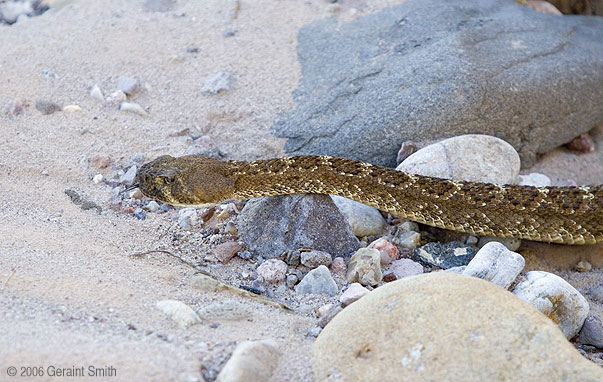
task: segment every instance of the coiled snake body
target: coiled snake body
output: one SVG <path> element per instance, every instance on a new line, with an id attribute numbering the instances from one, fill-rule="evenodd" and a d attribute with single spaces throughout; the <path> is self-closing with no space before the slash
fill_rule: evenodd
<path id="1" fill-rule="evenodd" d="M 336 194 L 427 225 L 475 234 L 502 237 L 513 237 L 538 241 L 571 244 L 586 244 L 603 243 L 603 186 L 563 187 L 537 187 L 453 181 L 411 174 L 348 159 L 323 156 L 305 156 L 252 161 L 223 161 L 196 155 L 177 157 L 163 156 L 143 165 L 137 176 L 137 183 L 143 195 L 175 205 L 198 205 L 229 200 L 298 193 Z"/>

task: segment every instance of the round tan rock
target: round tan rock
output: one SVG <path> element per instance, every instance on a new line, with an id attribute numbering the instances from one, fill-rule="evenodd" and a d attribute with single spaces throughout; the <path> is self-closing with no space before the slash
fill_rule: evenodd
<path id="1" fill-rule="evenodd" d="M 318 337 L 313 347 L 313 371 L 315 381 L 471 381 L 603 381 L 603 370 L 580 355 L 554 323 L 531 306 L 500 287 L 481 279 L 454 274 L 431 273 L 411 277 L 390 283 L 376 289 L 342 311 L 328 324 Z"/>

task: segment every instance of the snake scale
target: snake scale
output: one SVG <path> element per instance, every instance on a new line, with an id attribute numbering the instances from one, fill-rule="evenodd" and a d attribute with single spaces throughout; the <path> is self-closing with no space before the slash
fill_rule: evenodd
<path id="1" fill-rule="evenodd" d="M 336 194 L 427 225 L 475 234 L 502 237 L 513 237 L 538 241 L 569 244 L 588 244 L 603 243 L 603 186 L 561 187 L 538 187 L 454 181 L 417 175 L 343 158 L 323 156 L 301 156 L 252 161 L 223 161 L 196 155 L 178 157 L 162 156 L 142 166 L 137 176 L 136 183 L 144 195 L 171 204 L 193 206 L 230 200 L 299 193 Z"/>

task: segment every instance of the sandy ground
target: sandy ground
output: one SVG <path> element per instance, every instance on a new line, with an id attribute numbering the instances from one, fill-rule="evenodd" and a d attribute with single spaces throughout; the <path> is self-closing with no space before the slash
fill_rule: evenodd
<path id="1" fill-rule="evenodd" d="M 291 96 L 301 72 L 296 55 L 297 30 L 313 20 L 333 16 L 345 21 L 401 1 L 340 1 L 342 9 L 336 13 L 329 12 L 329 2 L 321 0 L 241 0 L 238 12 L 234 0 L 178 1 L 173 10 L 165 13 L 150 12 L 140 1 L 63 1 L 63 6 L 12 26 L 0 26 L 0 106 L 22 99 L 29 105 L 20 116 L 0 115 L 0 356 L 0 380 L 6 380 L 8 366 L 23 367 L 114 367 L 118 375 L 110 380 L 203 381 L 201 367 L 221 363 L 241 340 L 275 338 L 282 353 L 272 381 L 310 380 L 310 354 L 312 339 L 306 335 L 315 323 L 310 314 L 289 313 L 235 296 L 227 296 L 247 306 L 251 312 L 245 320 L 220 322 L 218 328 L 198 324 L 184 331 L 155 307 L 157 300 L 177 299 L 196 307 L 225 298 L 224 294 L 201 292 L 187 285 L 192 269 L 172 258 L 156 254 L 134 259 L 128 255 L 163 246 L 170 215 L 149 214 L 145 221 L 110 209 L 111 187 L 104 184 L 96 185 L 89 179 L 98 172 L 88 161 L 95 154 L 109 154 L 113 165 L 101 172 L 109 179 L 139 152 L 148 160 L 162 154 L 182 155 L 191 142 L 173 134 L 188 127 L 210 137 L 230 159 L 251 159 L 281 155 L 283 142 L 272 137 L 267 130 L 280 114 L 294 106 Z M 97 83 L 106 95 L 114 92 L 119 75 L 139 77 L 145 88 L 135 100 L 150 113 L 146 118 L 107 106 L 89 96 L 90 88 Z M 601 162 L 600 151 L 590 161 L 576 160 L 587 167 L 564 166 L 574 155 L 563 150 L 541 168 L 560 178 L 573 178 L 582 183 L 603 183 L 603 170 L 591 168 Z M 236 79 L 231 90 L 214 96 L 200 93 L 204 76 L 221 71 L 234 72 Z M 83 110 L 77 113 L 59 112 L 44 116 L 33 107 L 36 99 L 47 99 L 63 105 L 78 104 Z M 74 205 L 63 191 L 71 187 L 103 207 L 103 214 Z M 19 380 L 62 380 L 46 376 Z M 237 31 L 234 37 L 222 37 L 226 29 Z M 196 46 L 199 53 L 187 53 L 185 47 Z"/>

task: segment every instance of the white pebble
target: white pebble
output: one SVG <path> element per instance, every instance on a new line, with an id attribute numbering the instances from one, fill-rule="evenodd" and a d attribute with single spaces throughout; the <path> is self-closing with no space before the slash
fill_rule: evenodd
<path id="1" fill-rule="evenodd" d="M 365 288 L 361 284 L 357 283 L 352 283 L 344 293 L 339 297 L 339 301 L 345 306 L 346 306 L 356 301 L 371 291 Z"/>
<path id="2" fill-rule="evenodd" d="M 154 212 L 159 210 L 160 208 L 159 204 L 156 201 L 152 200 L 154 201 L 150 201 L 146 206 L 146 207 L 150 212 Z"/>
<path id="3" fill-rule="evenodd" d="M 185 329 L 190 326 L 201 322 L 201 320 L 195 311 L 186 304 L 182 302 L 174 300 L 163 300 L 156 303 L 157 309 L 159 309 L 173 320 L 180 326 Z"/>
<path id="4" fill-rule="evenodd" d="M 287 267 L 286 263 L 279 259 L 269 259 L 264 262 L 257 268 L 258 280 L 259 280 L 267 284 L 274 284 L 284 282 L 286 278 Z"/>
<path id="5" fill-rule="evenodd" d="M 80 106 L 73 104 L 75 105 L 68 105 L 62 108 L 64 112 L 69 112 L 73 113 L 74 112 L 78 112 L 82 111 L 82 108 Z"/>
<path id="6" fill-rule="evenodd" d="M 148 114 L 138 103 L 130 102 L 122 102 L 120 106 L 120 110 L 135 113 L 145 117 L 149 116 L 148 115 Z"/>
<path id="7" fill-rule="evenodd" d="M 234 80 L 234 75 L 229 72 L 219 72 L 206 76 L 204 80 L 204 84 L 201 91 L 204 93 L 217 94 L 221 91 L 227 91 L 231 89 L 232 83 Z"/>
<path id="8" fill-rule="evenodd" d="M 95 84 L 92 89 L 91 88 L 90 95 L 91 97 L 100 101 L 104 103 L 105 99 L 101 90 L 97 84 Z"/>
<path id="9" fill-rule="evenodd" d="M 250 381 L 259 382 L 265 382 L 269 380 L 277 364 L 280 353 L 276 343 L 271 340 L 261 340 L 259 341 L 248 341 L 238 344 L 231 357 L 226 363 L 220 372 L 217 377 L 216 382 L 246 382 Z"/>
<path id="10" fill-rule="evenodd" d="M 191 230 L 193 226 L 197 223 L 198 217 L 197 212 L 195 208 L 184 208 L 179 211 L 178 216 L 178 224 L 182 229 L 187 230 Z"/>
<path id="11" fill-rule="evenodd" d="M 335 195 L 330 195 L 333 201 L 348 222 L 355 236 L 360 237 L 371 235 L 378 235 L 382 233 L 386 223 L 380 212 L 375 208 L 346 198 Z"/>
<path id="12" fill-rule="evenodd" d="M 127 185 L 132 185 L 134 182 L 136 177 L 137 171 L 137 166 L 133 164 L 120 178 L 120 183 Z"/>
<path id="13" fill-rule="evenodd" d="M 502 244 L 494 241 L 486 244 L 481 248 L 467 266 L 463 272 L 464 275 L 476 277 L 489 281 L 506 289 L 513 283 L 522 270 L 525 265 L 525 259 L 519 254 L 509 250 Z"/>
<path id="14" fill-rule="evenodd" d="M 104 178 L 102 174 L 98 174 L 94 176 L 93 179 L 92 178 L 94 184 L 98 184 L 102 182 Z"/>
<path id="15" fill-rule="evenodd" d="M 552 183 L 549 177 L 543 174 L 539 173 L 531 173 L 524 175 L 518 175 L 518 184 L 522 186 L 529 186 L 542 187 L 551 186 Z"/>

